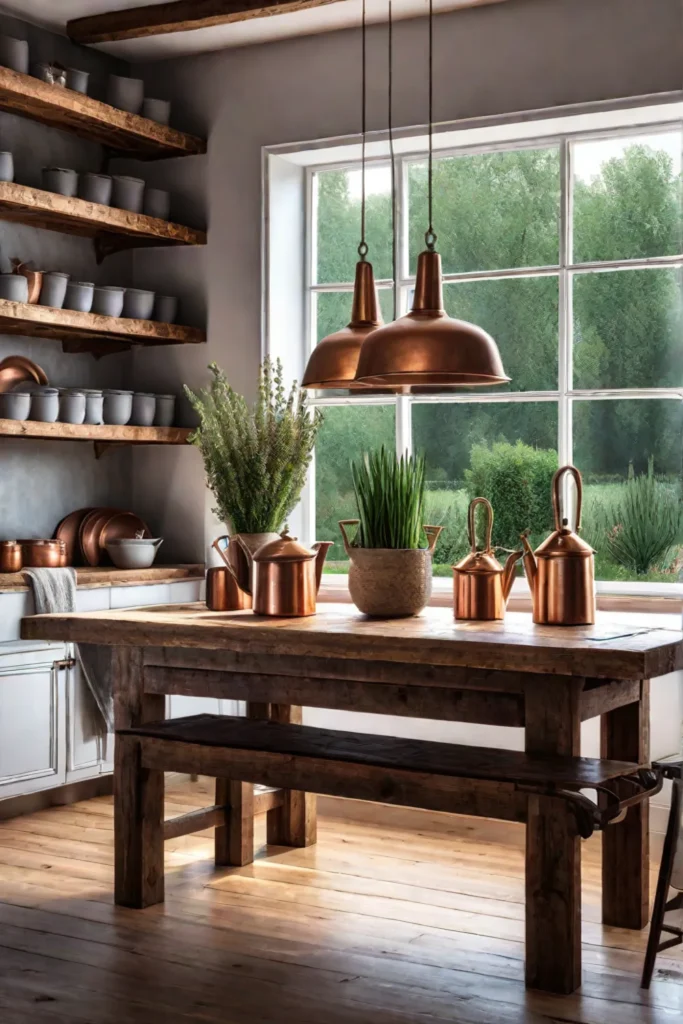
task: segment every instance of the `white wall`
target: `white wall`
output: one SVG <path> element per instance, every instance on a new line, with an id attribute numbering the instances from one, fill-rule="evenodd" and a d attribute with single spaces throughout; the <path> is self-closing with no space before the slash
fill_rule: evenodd
<path id="1" fill-rule="evenodd" d="M 261 147 L 355 133 L 359 127 L 359 31 L 351 30 L 148 65 L 142 70 L 153 92 L 171 96 L 185 111 L 187 129 L 206 131 L 210 137 L 208 156 L 150 164 L 146 177 L 174 189 L 178 218 L 209 222 L 209 244 L 205 251 L 143 250 L 135 255 L 136 280 L 181 295 L 184 319 L 200 321 L 208 309 L 209 346 L 144 353 L 136 357 L 137 383 L 142 387 L 175 389 L 179 379 L 195 386 L 206 380 L 206 363 L 215 358 L 228 371 L 235 388 L 253 394 L 261 342 Z M 679 0 L 518 0 L 509 4 L 485 6 L 436 18 L 435 117 L 443 121 L 681 89 L 683 61 Z M 200 459 L 195 451 L 136 450 L 136 506 L 155 515 L 167 540 L 167 556 L 195 559 L 205 552 L 205 507 Z M 426 118 L 426 21 L 400 22 L 395 37 L 395 125 L 423 124 Z M 383 129 L 386 121 L 386 31 L 380 25 L 369 32 L 369 129 Z"/>

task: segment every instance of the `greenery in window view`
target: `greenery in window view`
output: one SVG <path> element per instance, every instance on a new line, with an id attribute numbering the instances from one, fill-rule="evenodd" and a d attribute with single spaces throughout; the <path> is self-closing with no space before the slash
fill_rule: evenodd
<path id="1" fill-rule="evenodd" d="M 584 476 L 584 533 L 597 547 L 597 578 L 675 580 L 683 563 L 683 531 L 674 514 L 680 500 L 683 426 L 682 404 L 668 399 L 574 401 L 574 460 Z M 429 520 L 445 525 L 437 550 L 437 572 L 448 575 L 450 564 L 466 546 L 465 513 L 470 496 L 480 492 L 494 501 L 497 543 L 512 547 L 517 529 L 529 528 L 539 538 L 551 527 L 550 484 L 543 499 L 543 487 L 557 459 L 557 408 L 554 401 L 498 404 L 426 404 L 413 406 L 413 446 L 427 455 Z M 558 261 L 559 157 L 556 148 L 440 159 L 435 161 L 435 223 L 446 272 L 538 266 Z M 683 387 L 683 312 L 680 271 L 674 267 L 582 273 L 574 278 L 574 388 Z M 668 255 L 682 252 L 681 181 L 669 155 L 641 138 L 574 184 L 574 260 L 593 261 Z M 497 339 L 511 383 L 505 390 L 537 391 L 557 388 L 558 277 L 545 277 L 454 283 L 444 287 L 448 312 L 481 325 Z M 390 441 L 394 421 L 387 407 L 328 409 L 317 447 L 317 539 L 337 539 L 337 521 L 353 501 L 348 459 Z M 359 219 L 359 198 L 350 192 L 344 171 L 319 174 L 318 281 L 351 279 Z M 625 556 L 614 539 L 626 533 L 636 536 L 653 515 L 677 521 L 675 540 L 645 559 Z M 409 171 L 409 242 L 411 267 L 424 242 L 426 178 L 425 164 L 414 164 Z M 371 256 L 378 276 L 390 276 L 391 238 L 388 195 L 370 196 L 373 230 Z M 318 335 L 338 329 L 340 309 L 326 321 L 318 306 Z M 486 459 L 500 465 L 498 475 L 480 476 Z M 516 481 L 521 462 L 527 494 L 522 501 Z M 338 546 L 331 553 L 332 568 L 344 558 Z"/>

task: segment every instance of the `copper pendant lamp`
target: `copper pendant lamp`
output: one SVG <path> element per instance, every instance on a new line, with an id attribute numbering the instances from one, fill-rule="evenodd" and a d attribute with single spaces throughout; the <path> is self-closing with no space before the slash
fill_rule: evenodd
<path id="1" fill-rule="evenodd" d="M 368 248 L 365 237 L 366 211 L 366 0 L 362 1 L 362 152 L 361 239 L 358 249 L 359 260 L 356 265 L 351 321 L 347 326 L 321 340 L 314 349 L 308 361 L 301 386 L 310 389 L 340 389 L 365 390 L 366 386 L 355 378 L 362 344 L 367 335 L 383 324 L 372 266 L 367 260 Z"/>
<path id="2" fill-rule="evenodd" d="M 427 388 L 436 391 L 468 386 L 483 386 L 505 383 L 510 379 L 505 373 L 498 348 L 493 338 L 481 328 L 468 322 L 451 318 L 446 312 L 443 303 L 441 257 L 436 251 L 437 236 L 433 227 L 433 0 L 429 2 L 429 91 L 428 228 L 425 235 L 426 249 L 419 254 L 413 305 L 410 312 L 392 323 L 378 328 L 368 335 L 363 343 L 357 367 L 356 380 L 366 386 L 407 390 Z"/>

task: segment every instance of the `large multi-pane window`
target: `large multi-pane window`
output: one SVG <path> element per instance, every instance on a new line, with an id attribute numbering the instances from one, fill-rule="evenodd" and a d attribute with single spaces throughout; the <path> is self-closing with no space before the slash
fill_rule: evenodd
<path id="1" fill-rule="evenodd" d="M 681 485 L 683 465 L 683 225 L 681 159 L 683 136 L 679 123 L 606 134 L 587 134 L 437 154 L 434 161 L 434 217 L 443 264 L 445 305 L 450 314 L 482 326 L 496 339 L 510 382 L 501 388 L 458 390 L 447 395 L 399 397 L 318 392 L 313 401 L 326 411 L 315 459 L 316 539 L 339 539 L 337 521 L 354 513 L 349 460 L 383 443 L 427 453 L 430 520 L 444 526 L 434 570 L 444 576 L 466 547 L 465 514 L 469 500 L 481 492 L 492 499 L 496 514 L 495 544 L 511 549 L 525 527 L 538 540 L 552 527 L 549 482 L 556 466 L 572 461 L 582 471 L 585 491 L 582 533 L 594 545 L 599 580 L 676 582 L 683 564 Z M 307 302 L 310 346 L 349 321 L 360 214 L 361 176 L 358 164 L 310 169 Z M 367 165 L 367 238 L 386 322 L 408 309 L 426 224 L 426 158 L 406 155 L 397 160 L 397 275 L 392 277 L 391 168 L 386 161 Z M 345 555 L 338 542 L 330 553 L 330 570 L 346 571 Z"/>

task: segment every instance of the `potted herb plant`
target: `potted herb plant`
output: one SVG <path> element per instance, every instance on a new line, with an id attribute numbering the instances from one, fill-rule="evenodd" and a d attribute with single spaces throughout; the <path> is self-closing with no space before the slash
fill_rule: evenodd
<path id="1" fill-rule="evenodd" d="M 425 456 L 398 457 L 383 446 L 379 451 L 364 456 L 363 460 L 350 464 L 359 519 L 339 522 L 349 560 L 349 590 L 354 604 L 365 614 L 381 617 L 400 617 L 418 614 L 428 602 L 432 587 L 432 554 L 442 527 L 423 525 L 425 501 Z M 354 539 L 350 542 L 346 527 L 358 526 Z M 428 543 L 423 547 L 423 536 Z"/>
<path id="2" fill-rule="evenodd" d="M 215 514 L 227 527 L 231 540 L 228 561 L 243 589 L 250 590 L 251 556 L 265 543 L 275 538 L 300 498 L 322 416 L 309 411 L 305 397 L 294 380 L 288 393 L 284 387 L 282 363 L 266 359 L 260 367 L 257 397 L 252 406 L 230 386 L 226 374 L 214 363 L 209 366 L 212 378 L 209 388 L 195 392 L 186 386 L 185 391 L 199 418 L 199 425 L 188 440 L 202 452 L 208 484 L 216 500 Z"/>

